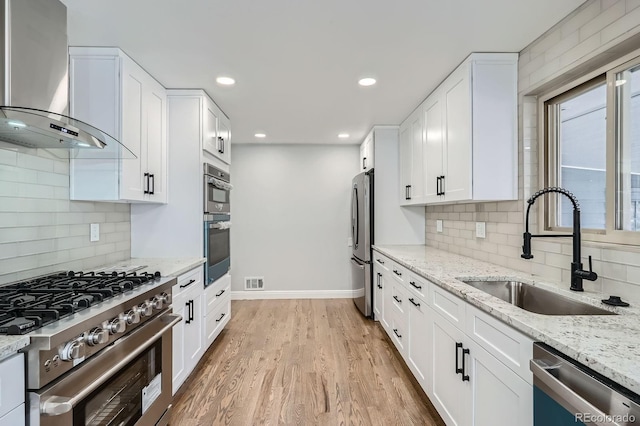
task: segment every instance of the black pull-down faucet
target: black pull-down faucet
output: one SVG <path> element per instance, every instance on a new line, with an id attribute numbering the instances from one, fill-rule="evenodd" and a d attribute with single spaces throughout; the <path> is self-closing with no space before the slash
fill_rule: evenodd
<path id="1" fill-rule="evenodd" d="M 563 188 L 555 187 L 549 187 L 541 190 L 532 195 L 527 201 L 528 205 L 526 213 L 525 227 L 525 231 L 523 235 L 522 258 L 527 259 L 533 258 L 531 251 L 531 237 L 572 237 L 573 253 L 573 257 L 571 265 L 571 283 L 570 290 L 577 291 L 583 291 L 583 279 L 594 281 L 598 278 L 596 273 L 592 271 L 592 259 L 589 255 L 589 271 L 583 270 L 581 260 L 581 248 L 580 213 L 579 205 L 575 196 L 570 192 Z M 529 233 L 529 217 L 530 209 L 537 198 L 544 194 L 553 192 L 567 196 L 573 205 L 573 234 L 568 234 L 533 235 Z"/>

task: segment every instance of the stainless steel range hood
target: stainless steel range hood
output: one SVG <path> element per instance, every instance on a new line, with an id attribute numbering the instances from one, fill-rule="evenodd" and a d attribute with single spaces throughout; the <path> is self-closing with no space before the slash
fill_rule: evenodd
<path id="1" fill-rule="evenodd" d="M 68 116 L 68 69 L 67 14 L 66 6 L 58 0 L 0 0 L 0 45 L 2 49 L 0 57 L 0 140 L 0 148 L 7 148 L 7 143 L 30 148 L 41 148 L 57 152 L 64 151 L 64 155 L 86 158 L 102 158 L 109 157 L 136 158 L 133 153 L 111 136 L 88 124 Z"/>

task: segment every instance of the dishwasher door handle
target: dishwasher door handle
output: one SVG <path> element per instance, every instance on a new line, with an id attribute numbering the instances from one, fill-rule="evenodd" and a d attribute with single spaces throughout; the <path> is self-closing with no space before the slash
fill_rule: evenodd
<path id="1" fill-rule="evenodd" d="M 571 414 L 580 413 L 589 413 L 595 418 L 607 419 L 608 414 L 603 412 L 563 383 L 549 372 L 555 369 L 560 368 L 560 364 L 549 365 L 544 360 L 538 359 L 530 359 L 530 369 L 535 377 L 545 385 L 553 392 L 559 396 L 572 407 Z M 598 422 L 593 424 L 605 426 L 618 425 L 618 423 L 609 422 L 605 423 Z"/>

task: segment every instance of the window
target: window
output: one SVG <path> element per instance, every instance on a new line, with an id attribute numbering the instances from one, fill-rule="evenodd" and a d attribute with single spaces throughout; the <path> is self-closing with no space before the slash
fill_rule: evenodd
<path id="1" fill-rule="evenodd" d="M 590 80 L 541 101 L 544 124 L 544 185 L 563 187 L 573 193 L 580 203 L 583 234 L 585 239 L 640 245 L 640 58 L 608 70 Z M 542 217 L 547 231 L 560 231 L 572 227 L 572 206 L 566 197 L 556 195 L 547 199 Z"/>

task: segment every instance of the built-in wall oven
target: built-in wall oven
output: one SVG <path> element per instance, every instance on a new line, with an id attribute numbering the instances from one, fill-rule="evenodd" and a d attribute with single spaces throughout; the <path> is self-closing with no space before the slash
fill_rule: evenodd
<path id="1" fill-rule="evenodd" d="M 203 168 L 204 170 L 204 214 L 230 213 L 230 193 L 232 186 L 230 183 L 230 174 L 209 164 L 205 163 Z"/>
<path id="2" fill-rule="evenodd" d="M 212 284 L 218 279 L 226 274 L 230 269 L 230 227 L 231 229 L 230 215 L 226 214 L 215 214 L 213 215 L 205 215 L 204 226 L 204 251 L 206 260 L 205 269 L 205 286 Z"/>

